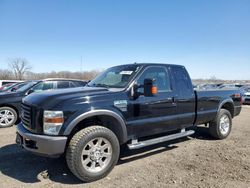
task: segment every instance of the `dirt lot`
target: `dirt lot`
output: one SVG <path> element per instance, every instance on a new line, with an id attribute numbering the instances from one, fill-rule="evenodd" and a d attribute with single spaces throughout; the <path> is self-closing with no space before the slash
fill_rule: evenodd
<path id="1" fill-rule="evenodd" d="M 123 150 L 121 156 L 119 163 L 107 178 L 88 184 L 83 184 L 69 172 L 63 159 L 49 159 L 32 155 L 18 147 L 14 144 L 15 134 L 15 128 L 0 129 L 0 188 L 15 187 L 70 187 L 109 187 L 231 187 L 250 188 L 250 107 L 248 106 L 243 108 L 242 114 L 234 119 L 234 123 L 233 130 L 230 136 L 225 140 L 220 141 L 211 139 L 204 128 L 199 128 L 194 136 L 169 143 L 165 143 L 136 151 Z"/>

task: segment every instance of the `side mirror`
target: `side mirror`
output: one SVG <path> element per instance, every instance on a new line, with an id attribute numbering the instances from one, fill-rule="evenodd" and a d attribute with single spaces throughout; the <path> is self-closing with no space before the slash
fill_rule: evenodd
<path id="1" fill-rule="evenodd" d="M 25 94 L 28 95 L 34 92 L 34 91 L 35 90 L 31 89 Z"/>
<path id="2" fill-rule="evenodd" d="M 154 80 L 152 79 L 145 79 L 144 82 L 144 87 L 143 85 L 144 89 L 144 96 L 147 97 L 151 97 L 157 94 L 158 92 L 158 90 L 154 83 Z"/>
<path id="3" fill-rule="evenodd" d="M 146 97 L 151 97 L 157 94 L 158 92 L 158 90 L 154 83 L 154 80 L 152 79 L 145 79 L 143 85 L 139 85 L 135 84 L 133 86 L 130 93 L 131 99 L 137 99 L 140 95 L 144 95 Z M 138 91 L 139 89 L 140 88 L 144 88 L 144 93 Z"/>
<path id="4" fill-rule="evenodd" d="M 14 92 L 18 89 L 14 88 L 10 88 L 12 89 L 9 91 Z"/>

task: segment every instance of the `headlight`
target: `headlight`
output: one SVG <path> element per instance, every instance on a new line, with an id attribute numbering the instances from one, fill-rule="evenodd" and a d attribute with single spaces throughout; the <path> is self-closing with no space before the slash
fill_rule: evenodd
<path id="1" fill-rule="evenodd" d="M 59 132 L 61 127 L 64 122 L 63 111 L 49 111 L 45 110 L 44 112 L 43 119 L 43 129 L 45 134 L 52 135 L 58 135 Z"/>

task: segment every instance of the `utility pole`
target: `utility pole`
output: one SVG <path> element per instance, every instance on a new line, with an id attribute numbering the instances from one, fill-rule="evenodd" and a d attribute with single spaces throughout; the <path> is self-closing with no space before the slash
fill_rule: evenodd
<path id="1" fill-rule="evenodd" d="M 83 63 L 82 59 L 83 60 L 81 55 L 80 69 L 82 79 L 83 77 L 83 70 L 82 65 L 83 67 Z"/>
<path id="2" fill-rule="evenodd" d="M 82 72 L 82 55 L 81 57 L 80 68 L 80 72 Z"/>

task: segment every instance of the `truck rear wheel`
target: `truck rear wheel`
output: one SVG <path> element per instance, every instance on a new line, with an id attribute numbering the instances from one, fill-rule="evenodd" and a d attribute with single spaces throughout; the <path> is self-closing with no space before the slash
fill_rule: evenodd
<path id="1" fill-rule="evenodd" d="M 69 143 L 66 153 L 66 160 L 69 168 L 74 175 L 84 182 L 89 182 L 94 181 L 100 179 L 104 177 L 113 169 L 117 162 L 119 158 L 120 148 L 119 142 L 115 134 L 110 130 L 104 127 L 100 126 L 92 126 L 81 130 L 74 135 Z"/>
<path id="2" fill-rule="evenodd" d="M 211 122 L 210 121 L 209 127 L 209 131 L 211 135 L 212 136 L 217 139 L 223 139 L 227 137 L 230 133 L 232 128 L 232 119 L 231 115 L 229 111 L 225 109 L 221 109 L 218 114 L 215 120 Z"/>

